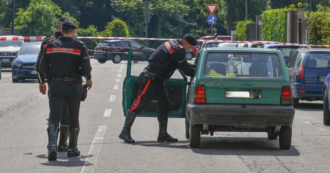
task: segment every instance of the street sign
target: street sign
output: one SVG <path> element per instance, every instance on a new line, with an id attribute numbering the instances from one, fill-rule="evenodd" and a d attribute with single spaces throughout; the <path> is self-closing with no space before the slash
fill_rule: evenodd
<path id="1" fill-rule="evenodd" d="M 213 15 L 216 10 L 218 6 L 218 4 L 206 4 L 206 6 L 210 14 Z"/>
<path id="2" fill-rule="evenodd" d="M 212 16 L 209 16 L 207 20 L 208 22 L 208 23 L 212 25 L 216 23 L 216 19 L 217 20 L 215 16 L 211 15 Z"/>

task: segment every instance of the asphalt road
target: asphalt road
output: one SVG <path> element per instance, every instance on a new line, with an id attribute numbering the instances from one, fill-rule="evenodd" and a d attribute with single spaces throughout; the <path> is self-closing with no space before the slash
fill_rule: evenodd
<path id="1" fill-rule="evenodd" d="M 93 172 L 101 173 L 116 172 L 146 172 L 169 173 L 176 172 L 180 173 L 187 172 L 191 173 L 198 172 L 222 172 L 226 173 L 249 172 L 300 172 L 329 172 L 330 148 L 330 127 L 324 126 L 322 120 L 322 102 L 306 102 L 296 111 L 293 128 L 292 146 L 290 150 L 279 150 L 278 141 L 268 141 L 266 133 L 247 133 L 217 132 L 214 137 L 206 136 L 202 137 L 202 149 L 193 149 L 189 148 L 188 142 L 185 138 L 184 119 L 169 119 L 169 133 L 173 136 L 179 138 L 179 142 L 175 144 L 161 143 L 156 142 L 158 131 L 158 123 L 156 118 L 137 118 L 132 129 L 132 136 L 138 142 L 134 145 L 125 144 L 118 137 L 122 127 L 124 119 L 121 103 L 122 99 L 122 83 L 125 75 L 126 63 L 116 64 L 109 62 L 102 64 L 92 60 L 93 71 L 92 73 L 94 85 L 88 96 L 87 100 L 81 104 L 80 119 L 81 129 L 78 144 L 82 156 L 68 159 L 65 153 L 59 153 L 57 162 L 47 162 L 47 136 L 46 129 L 49 110 L 47 96 L 39 94 L 37 81 L 27 81 L 19 83 L 11 83 L 11 72 L 3 72 L 3 77 L 0 83 L 0 172 L 8 173 L 15 172 L 33 173 L 40 172 L 82 173 Z"/>

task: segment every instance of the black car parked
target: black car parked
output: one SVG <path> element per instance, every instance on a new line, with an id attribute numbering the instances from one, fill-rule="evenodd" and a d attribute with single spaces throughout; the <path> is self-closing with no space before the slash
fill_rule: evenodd
<path id="1" fill-rule="evenodd" d="M 112 60 L 115 63 L 119 63 L 123 60 L 127 60 L 128 52 L 130 50 L 134 50 L 133 55 L 133 60 L 140 61 L 147 61 L 152 53 L 153 53 L 155 49 L 147 47 L 140 43 L 136 41 L 132 40 L 104 40 L 95 47 L 94 52 L 94 59 L 97 59 L 100 63 L 104 63 L 108 60 Z"/>

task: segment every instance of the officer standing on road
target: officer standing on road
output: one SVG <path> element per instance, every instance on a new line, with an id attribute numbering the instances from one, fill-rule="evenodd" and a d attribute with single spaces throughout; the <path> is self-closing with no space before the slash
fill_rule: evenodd
<path id="1" fill-rule="evenodd" d="M 179 68 L 188 76 L 193 76 L 195 71 L 194 66 L 188 63 L 185 58 L 185 50 L 193 49 L 193 46 L 197 45 L 197 42 L 193 36 L 187 33 L 182 39 L 174 40 L 166 42 L 159 46 L 151 56 L 149 60 L 149 64 L 139 76 L 139 88 L 138 95 L 133 104 L 129 110 L 126 116 L 125 122 L 119 138 L 123 140 L 127 143 L 133 143 L 135 142 L 132 138 L 130 133 L 132 125 L 134 121 L 137 114 L 142 111 L 143 107 L 153 98 L 156 97 L 158 102 L 158 112 L 159 132 L 157 142 L 177 142 L 178 140 L 170 136 L 167 132 L 168 113 L 169 105 L 169 101 L 167 93 L 164 82 L 171 77 L 175 70 Z"/>
<path id="2" fill-rule="evenodd" d="M 53 35 L 46 37 L 43 41 L 41 45 L 40 53 L 39 53 L 36 65 L 36 69 L 38 76 L 39 87 L 39 91 L 43 94 L 46 94 L 46 91 L 45 76 L 40 72 L 39 67 L 40 61 L 43 55 L 45 54 L 43 54 L 45 46 L 50 42 L 62 36 L 62 26 L 64 22 L 69 21 L 71 21 L 69 19 L 65 17 L 61 17 L 58 21 L 57 23 L 57 27 L 58 31 Z M 68 149 L 67 140 L 69 136 L 69 124 L 67 108 L 65 107 L 63 111 L 64 111 L 64 116 L 62 117 L 60 129 L 60 137 L 58 147 L 58 152 L 66 152 Z M 48 82 L 52 79 L 48 78 Z"/>
<path id="3" fill-rule="evenodd" d="M 76 26 L 72 21 L 63 22 L 62 30 L 63 36 L 58 39 L 49 42 L 45 48 L 45 54 L 42 58 L 39 67 L 41 72 L 51 78 L 48 94 L 49 98 L 50 114 L 48 125 L 48 137 L 49 141 L 48 146 L 48 160 L 57 160 L 57 139 L 59 122 L 63 116 L 63 108 L 67 105 L 69 115 L 70 129 L 70 136 L 68 153 L 68 157 L 75 157 L 80 155 L 80 152 L 77 148 L 77 143 L 79 131 L 79 111 L 80 105 L 82 76 L 86 77 L 88 88 L 89 90 L 92 86 L 91 73 L 91 67 L 89 58 L 87 52 L 87 50 L 83 43 L 75 39 Z"/>

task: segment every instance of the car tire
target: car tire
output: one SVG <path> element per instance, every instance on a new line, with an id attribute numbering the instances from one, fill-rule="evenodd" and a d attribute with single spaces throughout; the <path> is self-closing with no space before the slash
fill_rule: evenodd
<path id="1" fill-rule="evenodd" d="M 325 92 L 323 99 L 323 121 L 324 125 L 330 125 L 330 115 L 328 103 L 328 97 L 326 93 Z"/>
<path id="2" fill-rule="evenodd" d="M 293 98 L 293 104 L 294 108 L 297 108 L 299 105 L 299 98 Z"/>
<path id="3" fill-rule="evenodd" d="M 117 54 L 115 55 L 114 55 L 112 59 L 113 63 L 117 64 L 121 62 L 122 60 L 122 56 L 118 54 Z"/>
<path id="4" fill-rule="evenodd" d="M 106 59 L 98 59 L 98 62 L 102 64 L 106 62 Z"/>
<path id="5" fill-rule="evenodd" d="M 292 127 L 288 126 L 282 126 L 280 132 L 279 137 L 279 141 L 280 149 L 290 149 L 291 145 L 292 135 Z"/>
<path id="6" fill-rule="evenodd" d="M 187 118 L 185 118 L 185 133 L 186 139 L 189 139 L 190 138 L 189 131 L 189 120 L 188 122 Z"/>
<path id="7" fill-rule="evenodd" d="M 189 126 L 190 134 L 190 147 L 193 148 L 199 148 L 200 146 L 201 130 L 200 126 L 198 125 L 192 125 L 191 122 Z"/>

